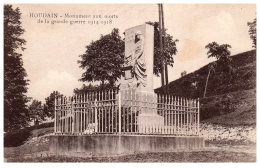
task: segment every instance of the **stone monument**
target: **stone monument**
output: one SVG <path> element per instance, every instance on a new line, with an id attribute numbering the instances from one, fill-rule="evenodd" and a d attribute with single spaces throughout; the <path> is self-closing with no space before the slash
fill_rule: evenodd
<path id="1" fill-rule="evenodd" d="M 127 90 L 135 93 L 140 97 L 140 101 L 139 106 L 142 107 L 139 115 L 137 119 L 138 124 L 139 128 L 139 132 L 142 132 L 143 128 L 152 127 L 156 126 L 160 127 L 164 126 L 164 117 L 158 115 L 156 110 L 157 102 L 157 96 L 154 92 L 153 87 L 153 73 L 154 55 L 153 57 L 154 49 L 154 27 L 147 24 L 140 25 L 130 28 L 125 31 L 125 53 L 124 64 L 123 68 L 124 74 L 121 79 L 121 83 L 120 88 L 121 91 Z"/>
<path id="2" fill-rule="evenodd" d="M 185 136 L 173 127 L 181 128 L 186 122 L 181 123 L 183 114 L 189 114 L 189 119 L 195 120 L 190 117 L 191 113 L 184 113 L 183 109 L 177 109 L 167 108 L 168 104 L 161 101 L 157 101 L 157 96 L 154 92 L 153 87 L 153 64 L 154 30 L 153 26 L 145 24 L 125 30 L 125 62 L 123 68 L 124 74 L 121 78 L 120 91 L 116 94 L 117 98 L 111 98 L 108 102 L 102 93 L 101 105 L 97 105 L 97 99 L 91 100 L 87 103 L 83 102 L 79 99 L 74 103 L 68 102 L 64 104 L 62 100 L 55 101 L 55 113 L 58 111 L 63 115 L 65 111 L 77 115 L 78 119 L 74 121 L 78 123 L 76 134 L 74 131 L 67 133 L 65 128 L 67 122 L 63 120 L 58 120 L 62 125 L 58 127 L 64 132 L 50 136 L 49 149 L 51 153 L 66 155 L 70 152 L 82 153 L 97 154 L 118 154 L 138 152 L 170 152 L 182 149 L 189 150 L 203 148 L 204 144 L 203 138 L 197 135 L 193 136 Z M 85 120 L 87 116 L 92 116 L 97 122 L 97 112 L 99 112 L 99 123 L 103 125 L 98 129 L 97 125 Z M 175 125 L 167 125 L 167 110 L 174 113 Z M 87 131 L 80 132 L 79 123 L 84 123 L 88 123 Z M 199 123 L 199 104 L 195 113 L 197 124 Z M 164 136 L 166 130 L 171 130 L 171 132 Z M 116 116 L 106 120 L 105 117 Z M 79 117 L 85 116 L 82 122 Z M 199 131 L 199 125 L 194 127 Z M 59 106 L 56 105 L 58 101 Z M 114 103 L 115 101 L 119 104 Z"/>

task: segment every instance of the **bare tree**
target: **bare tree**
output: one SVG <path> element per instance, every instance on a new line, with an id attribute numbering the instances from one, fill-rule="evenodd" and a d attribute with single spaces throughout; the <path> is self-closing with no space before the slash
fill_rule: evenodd
<path id="1" fill-rule="evenodd" d="M 214 73 L 217 64 L 215 63 L 217 62 L 213 62 L 210 66 L 209 64 L 209 68 L 208 66 L 209 69 L 207 77 L 205 86 L 204 91 L 203 98 L 205 98 L 207 89 L 208 82 L 210 74 L 213 70 Z"/>

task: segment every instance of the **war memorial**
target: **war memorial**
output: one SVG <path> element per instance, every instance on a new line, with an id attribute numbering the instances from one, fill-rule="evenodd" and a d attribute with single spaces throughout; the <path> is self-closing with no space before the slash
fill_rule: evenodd
<path id="1" fill-rule="evenodd" d="M 54 134 L 50 138 L 50 151 L 57 154 L 66 154 L 72 152 L 112 154 L 118 154 L 138 152 L 155 152 L 162 151 L 166 152 L 182 150 L 190 150 L 199 149 L 204 147 L 204 139 L 200 137 L 199 118 L 199 99 L 191 99 L 164 94 L 156 94 L 153 89 L 153 56 L 154 30 L 152 25 L 144 24 L 130 28 L 125 31 L 125 62 L 123 67 L 124 75 L 121 77 L 119 89 L 111 90 L 104 90 L 96 92 L 91 92 L 80 95 L 75 95 L 71 97 L 56 97 L 55 102 L 55 111 Z"/>

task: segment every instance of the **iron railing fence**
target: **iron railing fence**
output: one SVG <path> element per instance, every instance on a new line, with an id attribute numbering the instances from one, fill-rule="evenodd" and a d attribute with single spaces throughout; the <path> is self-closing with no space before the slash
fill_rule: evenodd
<path id="1" fill-rule="evenodd" d="M 105 91 L 91 92 L 70 97 L 55 97 L 55 115 L 54 130 L 55 134 L 71 134 L 75 135 L 92 134 L 154 134 L 180 136 L 195 136 L 199 135 L 199 99 L 189 99 L 168 95 L 154 94 L 142 92 L 137 92 L 133 90 L 125 90 L 121 91 L 117 90 L 103 90 Z"/>

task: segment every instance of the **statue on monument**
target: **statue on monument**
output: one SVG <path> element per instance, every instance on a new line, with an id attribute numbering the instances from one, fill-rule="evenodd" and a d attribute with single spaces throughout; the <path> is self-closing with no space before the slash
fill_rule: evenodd
<path id="1" fill-rule="evenodd" d="M 144 51 L 144 37 L 141 32 L 142 31 L 138 31 L 135 33 L 134 46 L 133 53 L 129 56 L 127 57 L 132 57 L 131 65 L 132 67 L 131 73 L 132 72 L 133 79 L 129 84 L 130 86 L 134 86 L 138 87 L 141 83 L 144 88 L 147 84 L 146 80 L 147 76 L 146 71 L 146 65 Z"/>

